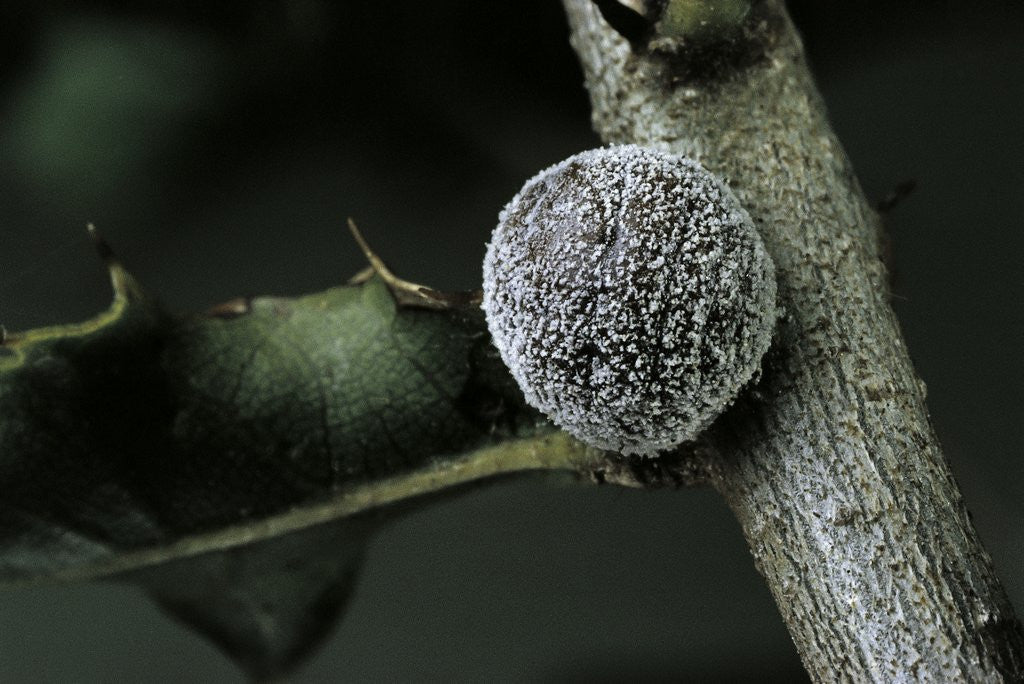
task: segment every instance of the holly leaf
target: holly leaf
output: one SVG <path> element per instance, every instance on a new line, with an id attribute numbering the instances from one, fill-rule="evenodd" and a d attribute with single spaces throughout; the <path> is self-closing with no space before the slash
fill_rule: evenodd
<path id="1" fill-rule="evenodd" d="M 528 407 L 492 348 L 480 310 L 471 297 L 446 296 L 395 278 L 381 266 L 349 285 L 298 298 L 261 297 L 230 302 L 202 315 L 168 317 L 99 241 L 116 292 L 111 309 L 88 322 L 4 336 L 0 349 L 0 586 L 113 577 L 142 585 L 167 611 L 208 635 L 256 679 L 283 675 L 315 647 L 335 622 L 351 589 L 367 538 L 389 514 L 498 475 L 534 471 L 584 472 L 601 457 L 550 426 Z"/>

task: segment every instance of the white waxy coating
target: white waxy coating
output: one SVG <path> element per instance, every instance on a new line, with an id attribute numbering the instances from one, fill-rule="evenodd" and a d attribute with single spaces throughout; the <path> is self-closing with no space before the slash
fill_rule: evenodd
<path id="1" fill-rule="evenodd" d="M 727 187 L 695 161 L 634 146 L 617 146 L 582 152 L 534 176 L 502 212 L 484 261 L 483 306 L 494 343 L 528 400 L 561 427 L 588 444 L 628 454 L 652 455 L 694 438 L 723 411 L 758 370 L 776 320 L 774 267 L 749 217 Z"/>

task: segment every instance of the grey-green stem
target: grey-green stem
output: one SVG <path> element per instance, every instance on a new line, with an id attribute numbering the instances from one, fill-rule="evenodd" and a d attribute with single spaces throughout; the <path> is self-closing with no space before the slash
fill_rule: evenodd
<path id="1" fill-rule="evenodd" d="M 1024 678 L 1024 639 L 1013 609 L 978 538 L 928 419 L 923 383 L 916 376 L 888 298 L 886 271 L 880 255 L 880 221 L 864 199 L 849 163 L 826 118 L 825 109 L 805 63 L 801 43 L 780 1 L 768 0 L 754 5 L 742 43 L 727 60 L 697 63 L 662 37 L 651 51 L 628 43 L 606 24 L 591 0 L 563 0 L 591 96 L 595 128 L 607 142 L 640 144 L 693 157 L 727 180 L 756 222 L 777 266 L 780 304 L 784 311 L 760 385 L 718 422 L 709 438 L 713 453 L 709 476 L 735 513 L 808 671 L 818 681 L 1018 681 Z M 709 60 L 706 50 L 692 59 Z"/>

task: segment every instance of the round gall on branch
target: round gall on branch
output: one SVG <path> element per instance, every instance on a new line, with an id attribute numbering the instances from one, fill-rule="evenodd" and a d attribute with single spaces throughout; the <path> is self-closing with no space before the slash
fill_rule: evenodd
<path id="1" fill-rule="evenodd" d="M 749 217 L 727 187 L 695 161 L 630 145 L 582 152 L 534 176 L 502 211 L 484 262 L 484 308 L 495 345 L 529 401 L 560 426 L 587 444 L 628 454 L 652 455 L 694 438 L 722 412 L 757 371 L 770 340 L 776 317 L 774 267 Z"/>

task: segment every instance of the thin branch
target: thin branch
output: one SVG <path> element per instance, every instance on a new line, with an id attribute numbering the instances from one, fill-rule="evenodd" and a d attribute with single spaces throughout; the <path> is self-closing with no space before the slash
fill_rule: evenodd
<path id="1" fill-rule="evenodd" d="M 717 453 L 711 479 L 735 513 L 808 670 L 818 680 L 1020 681 L 1024 676 L 1024 639 L 1021 627 L 973 527 L 930 424 L 921 381 L 916 376 L 887 297 L 886 274 L 880 253 L 878 217 L 864 199 L 845 154 L 828 124 L 822 102 L 807 69 L 799 39 L 780 1 L 756 2 L 738 37 L 716 54 L 673 37 L 656 36 L 645 46 L 632 45 L 607 24 L 591 0 L 564 0 L 591 97 L 595 127 L 607 142 L 637 143 L 697 158 L 731 185 L 756 222 L 777 265 L 780 303 L 785 312 L 761 383 L 716 424 L 709 439 Z"/>

